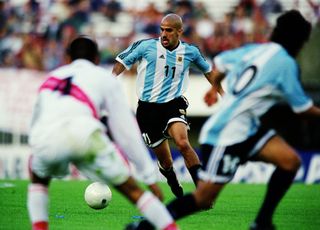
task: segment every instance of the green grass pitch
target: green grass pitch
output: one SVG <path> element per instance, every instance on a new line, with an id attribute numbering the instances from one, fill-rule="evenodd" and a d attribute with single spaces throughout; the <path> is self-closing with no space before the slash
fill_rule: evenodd
<path id="1" fill-rule="evenodd" d="M 122 230 L 127 223 L 139 220 L 141 215 L 137 209 L 116 191 L 112 189 L 113 193 L 113 197 L 109 206 L 102 210 L 94 210 L 88 207 L 84 201 L 83 196 L 85 188 L 91 182 L 87 181 L 62 181 L 54 180 L 51 184 L 49 192 L 51 196 L 50 205 L 50 229 L 56 230 L 74 229 L 89 230 L 93 229 L 98 230 Z M 217 201 L 213 209 L 198 213 L 178 221 L 179 226 L 183 230 L 209 230 L 213 229 L 226 230 L 235 230 L 248 229 L 249 225 L 255 216 L 260 204 L 266 188 L 266 185 L 230 184 L 225 187 Z M 320 185 L 314 185 L 294 184 L 280 204 L 276 212 L 274 219 L 277 229 L 284 230 L 320 230 Z M 24 180 L 0 180 L 0 229 L 11 230 L 20 230 L 31 229 L 26 208 L 26 194 L 28 181 Z M 165 203 L 174 198 L 165 182 L 160 184 L 165 194 Z M 194 190 L 193 184 L 183 184 L 186 192 Z"/>

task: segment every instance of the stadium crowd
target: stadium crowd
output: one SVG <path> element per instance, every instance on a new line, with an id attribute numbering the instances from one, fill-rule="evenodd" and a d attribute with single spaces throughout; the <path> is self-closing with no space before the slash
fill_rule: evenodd
<path id="1" fill-rule="evenodd" d="M 242 1 L 235 7 L 233 12 L 226 14 L 223 22 L 214 22 L 202 3 L 189 1 L 168 1 L 166 9 L 162 12 L 152 3 L 141 9 L 125 8 L 118 0 L 97 0 L 93 1 L 81 0 L 47 1 L 38 2 L 34 0 L 30 0 L 21 6 L 2 0 L 0 4 L 0 35 L 1 39 L 0 48 L 0 57 L 1 67 L 12 67 L 27 68 L 48 71 L 60 65 L 63 60 L 63 51 L 66 45 L 75 35 L 85 33 L 94 36 L 100 42 L 101 50 L 102 64 L 113 63 L 114 59 L 118 52 L 128 45 L 132 40 L 144 37 L 154 37 L 158 34 L 160 20 L 164 13 L 174 12 L 182 16 L 186 26 L 183 40 L 197 44 L 204 51 L 206 56 L 211 57 L 223 50 L 237 46 L 249 41 L 255 41 L 264 42 L 269 28 L 262 9 L 267 9 L 256 5 L 254 1 Z M 281 12 L 281 4 L 276 10 Z"/>
<path id="2" fill-rule="evenodd" d="M 72 38 L 79 34 L 87 34 L 96 38 L 100 47 L 101 65 L 113 64 L 116 55 L 133 41 L 143 38 L 158 37 L 160 21 L 163 15 L 172 12 L 182 16 L 185 26 L 182 40 L 198 45 L 206 57 L 211 60 L 215 55 L 224 50 L 236 47 L 248 42 L 265 42 L 272 26 L 269 19 L 274 15 L 283 11 L 283 6 L 279 0 L 266 0 L 262 2 L 255 0 L 239 0 L 231 12 L 227 12 L 222 20 L 216 20 L 208 10 L 203 1 L 181 0 L 168 0 L 164 9 L 159 9 L 155 3 L 148 0 L 144 7 L 136 7 L 125 5 L 125 1 L 115 0 L 53 0 L 39 1 L 35 0 L 17 1 L 0 0 L 0 67 L 11 67 L 26 68 L 44 71 L 49 71 L 63 64 L 63 51 Z M 316 13 L 317 6 L 313 4 Z M 313 0 L 308 0 L 311 4 Z"/>

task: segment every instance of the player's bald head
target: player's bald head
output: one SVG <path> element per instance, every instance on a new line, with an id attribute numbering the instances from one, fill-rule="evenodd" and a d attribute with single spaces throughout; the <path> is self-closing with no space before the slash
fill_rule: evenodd
<path id="1" fill-rule="evenodd" d="M 166 14 L 168 15 L 164 16 L 161 22 L 161 24 L 168 24 L 173 25 L 171 26 L 177 29 L 182 29 L 183 24 L 182 21 L 181 17 L 179 15 L 175 14 Z"/>

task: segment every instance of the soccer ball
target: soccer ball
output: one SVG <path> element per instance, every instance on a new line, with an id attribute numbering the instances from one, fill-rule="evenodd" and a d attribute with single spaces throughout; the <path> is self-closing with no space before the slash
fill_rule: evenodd
<path id="1" fill-rule="evenodd" d="M 106 184 L 99 182 L 94 182 L 87 186 L 87 187 L 85 191 L 84 198 L 89 207 L 90 207 L 94 209 L 102 209 L 108 206 L 112 198 L 112 193 L 110 189 Z"/>

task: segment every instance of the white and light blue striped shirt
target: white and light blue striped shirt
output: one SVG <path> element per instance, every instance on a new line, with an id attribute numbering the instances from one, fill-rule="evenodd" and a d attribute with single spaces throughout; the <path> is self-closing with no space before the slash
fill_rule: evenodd
<path id="1" fill-rule="evenodd" d="M 180 96 L 186 91 L 189 81 L 189 67 L 191 63 L 195 64 L 203 73 L 207 73 L 211 71 L 211 66 L 204 58 L 197 47 L 180 41 L 178 47 L 172 51 L 163 48 L 160 39 L 151 39 L 141 40 L 134 43 L 117 56 L 116 60 L 123 64 L 127 70 L 136 62 L 138 62 L 137 75 L 137 94 L 139 99 L 143 101 L 149 102 L 164 103 Z"/>
<path id="2" fill-rule="evenodd" d="M 222 72 L 227 72 L 226 79 L 226 93 L 222 98 L 217 107 L 217 112 L 210 117 L 203 127 L 200 134 L 200 144 L 206 144 L 226 146 L 241 142 L 256 132 L 260 125 L 259 117 L 263 115 L 273 105 L 283 100 L 287 102 L 292 108 L 294 112 L 302 112 L 311 107 L 313 103 L 311 99 L 306 96 L 299 79 L 299 69 L 295 60 L 279 45 L 275 43 L 268 43 L 264 44 L 252 44 L 244 46 L 240 48 L 224 52 L 220 54 L 214 59 L 214 63 L 217 69 Z"/>

